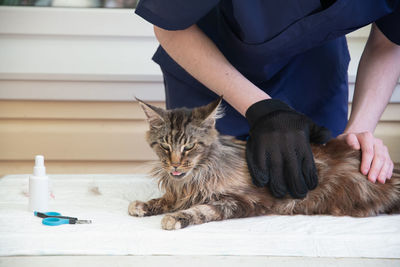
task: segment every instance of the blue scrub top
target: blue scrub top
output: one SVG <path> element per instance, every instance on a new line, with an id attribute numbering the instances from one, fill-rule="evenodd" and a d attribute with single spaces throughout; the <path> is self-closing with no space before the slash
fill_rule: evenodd
<path id="1" fill-rule="evenodd" d="M 327 126 L 336 136 L 343 131 L 347 122 L 348 84 L 347 71 L 350 58 L 344 35 L 374 21 L 380 29 L 391 41 L 400 45 L 400 1 L 360 0 L 287 0 L 273 1 L 251 0 L 203 0 L 199 1 L 179 0 L 140 0 L 136 13 L 153 24 L 168 30 L 181 30 L 195 24 L 213 41 L 233 66 L 252 82 L 274 98 L 280 99 L 299 111 L 312 118 L 316 123 Z M 166 93 L 167 108 L 185 107 L 194 107 L 206 104 L 216 98 L 215 94 L 196 80 L 175 62 L 160 45 L 152 59 L 159 64 L 163 73 Z M 217 128 L 221 133 L 233 135 L 244 139 L 249 131 L 247 121 L 225 101 L 226 116 L 217 122 Z"/>

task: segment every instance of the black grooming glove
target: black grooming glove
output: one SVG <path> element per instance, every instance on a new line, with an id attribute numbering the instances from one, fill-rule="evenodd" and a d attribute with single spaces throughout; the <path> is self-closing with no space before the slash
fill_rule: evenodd
<path id="1" fill-rule="evenodd" d="M 293 110 L 286 104 L 278 100 L 271 99 L 258 102 L 249 107 L 245 114 L 250 126 L 249 138 L 246 147 L 246 158 L 253 183 L 257 186 L 262 187 L 268 185 L 271 192 L 275 197 L 284 197 L 288 191 L 293 198 L 301 198 L 305 197 L 308 191 L 314 189 L 318 183 L 317 173 L 311 149 L 310 142 L 320 144 L 326 143 L 331 137 L 331 133 L 327 128 L 319 126 L 306 116 Z"/>

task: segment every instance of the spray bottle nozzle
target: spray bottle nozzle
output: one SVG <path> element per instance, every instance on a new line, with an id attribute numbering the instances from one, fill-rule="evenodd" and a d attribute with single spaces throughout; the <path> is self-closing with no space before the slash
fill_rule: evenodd
<path id="1" fill-rule="evenodd" d="M 44 166 L 44 157 L 41 155 L 37 155 L 35 158 L 35 166 Z"/>
<path id="2" fill-rule="evenodd" d="M 33 172 L 34 176 L 45 176 L 46 174 L 46 169 L 44 165 L 44 157 L 41 155 L 37 155 L 35 158 L 35 163 L 34 170 Z"/>

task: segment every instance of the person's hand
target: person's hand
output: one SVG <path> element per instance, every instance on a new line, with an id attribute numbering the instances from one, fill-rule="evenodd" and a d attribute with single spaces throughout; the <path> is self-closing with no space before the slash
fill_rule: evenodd
<path id="1" fill-rule="evenodd" d="M 382 140 L 374 137 L 372 133 L 368 132 L 364 132 L 360 133 L 343 133 L 336 138 L 345 140 L 347 144 L 351 147 L 356 150 L 361 150 L 362 157 L 360 170 L 362 174 L 367 175 L 369 180 L 374 183 L 377 181 L 380 183 L 384 184 L 386 180 L 391 178 L 393 171 L 394 166 L 393 162 L 390 157 L 387 147 L 383 144 Z"/>
<path id="2" fill-rule="evenodd" d="M 246 145 L 246 159 L 253 184 L 260 187 L 268 185 L 271 192 L 275 197 L 284 197 L 288 191 L 295 198 L 301 198 L 305 197 L 308 191 L 314 189 L 318 183 L 318 178 L 313 156 L 311 149 L 310 142 L 322 144 L 327 142 L 331 136 L 330 131 L 323 127 L 318 126 L 310 119 L 304 115 L 297 112 L 281 101 L 273 99 L 269 99 L 260 101 L 250 106 L 246 112 L 246 117 L 250 126 L 249 138 Z"/>

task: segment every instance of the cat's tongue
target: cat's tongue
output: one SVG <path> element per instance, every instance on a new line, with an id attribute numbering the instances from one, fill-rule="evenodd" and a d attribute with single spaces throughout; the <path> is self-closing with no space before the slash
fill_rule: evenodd
<path id="1" fill-rule="evenodd" d="M 181 175 L 182 173 L 177 171 L 173 171 L 172 174 L 172 175 L 177 176 Z"/>

